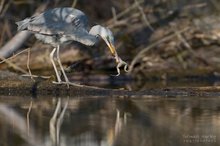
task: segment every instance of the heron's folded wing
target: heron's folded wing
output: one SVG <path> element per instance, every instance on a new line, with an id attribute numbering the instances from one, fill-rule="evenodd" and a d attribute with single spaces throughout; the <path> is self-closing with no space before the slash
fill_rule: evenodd
<path id="1" fill-rule="evenodd" d="M 39 33 L 45 35 L 53 35 L 62 34 L 64 31 L 63 27 L 65 27 L 65 25 L 63 25 L 63 22 L 56 22 L 49 19 L 48 20 L 43 16 L 45 15 L 41 14 L 37 16 L 35 16 L 30 18 L 30 21 L 27 27 L 27 30 L 37 33 Z"/>
<path id="2" fill-rule="evenodd" d="M 88 46 L 92 46 L 96 43 L 98 39 L 97 37 L 90 34 L 84 29 L 79 29 L 70 33 L 65 34 L 61 39 L 65 39 L 69 41 L 76 41 Z"/>
<path id="3" fill-rule="evenodd" d="M 48 26 L 47 24 L 47 26 L 43 26 L 40 24 L 31 24 L 28 26 L 28 30 L 33 32 L 45 35 L 60 35 L 65 34 L 65 31 L 62 29 L 58 29 L 61 28 L 56 25 L 52 26 Z"/>
<path id="4" fill-rule="evenodd" d="M 63 34 L 76 31 L 79 29 L 87 29 L 88 23 L 87 16 L 86 18 L 85 14 L 78 10 L 71 8 L 62 8 L 58 9 L 53 9 L 45 12 L 41 14 L 30 18 L 30 21 L 28 26 L 28 30 L 39 33 L 47 35 Z"/>
<path id="5" fill-rule="evenodd" d="M 86 45 L 91 46 L 95 44 L 97 40 L 98 39 L 94 36 L 89 34 L 87 28 L 88 22 L 87 18 L 84 13 L 78 10 L 71 8 L 61 8 L 57 9 L 53 9 L 36 16 L 34 16 L 28 19 L 28 24 L 26 29 L 30 31 L 44 35 L 54 35 L 58 36 L 61 42 L 72 41 L 76 41 Z"/>
<path id="6" fill-rule="evenodd" d="M 43 28 L 36 25 L 29 25 L 29 30 L 31 30 L 31 31 L 45 35 L 55 35 L 59 37 L 61 42 L 72 41 L 80 42 L 81 43 L 88 46 L 92 46 L 96 43 L 98 38 L 97 37 L 90 34 L 89 34 L 87 30 L 83 28 L 74 29 L 67 32 L 64 30 L 59 30 L 56 28 L 54 26 L 49 29 L 47 27 L 43 27 Z"/>

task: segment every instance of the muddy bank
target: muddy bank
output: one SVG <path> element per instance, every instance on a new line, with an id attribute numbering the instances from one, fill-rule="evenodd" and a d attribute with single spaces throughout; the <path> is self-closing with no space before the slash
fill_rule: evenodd
<path id="1" fill-rule="evenodd" d="M 86 86 L 78 87 L 72 86 L 68 89 L 66 85 L 57 85 L 53 84 L 50 82 L 20 82 L 12 81 L 14 82 L 1 81 L 0 90 L 0 95 L 9 96 L 20 96 L 36 98 L 40 97 L 65 97 L 69 96 L 74 97 L 88 97 L 88 95 L 91 99 L 92 97 L 96 98 L 98 97 L 107 98 L 121 98 L 119 97 L 126 98 L 147 98 L 153 96 L 174 97 L 178 96 L 183 97 L 187 96 L 188 97 L 194 96 L 199 97 L 215 97 L 220 96 L 220 88 L 218 87 L 211 87 L 213 86 L 207 87 L 183 87 L 177 88 L 173 87 L 161 88 L 152 88 L 146 89 L 142 91 L 135 91 L 121 90 L 113 89 L 95 88 L 90 86 Z"/>
<path id="2" fill-rule="evenodd" d="M 216 86 L 196 87 L 166 87 L 162 88 L 158 87 L 157 88 L 147 87 L 141 91 L 135 90 L 129 90 L 125 88 L 118 90 L 120 89 L 101 88 L 92 86 L 88 86 L 84 85 L 76 86 L 70 85 L 69 89 L 65 84 L 60 85 L 52 83 L 52 80 L 38 79 L 34 81 L 29 78 L 20 76 L 13 73 L 7 72 L 1 72 L 0 79 L 0 95 L 11 96 L 18 96 L 33 97 L 33 98 L 49 96 L 58 97 L 64 97 L 68 96 L 75 97 L 97 97 L 110 98 L 114 97 L 118 98 L 119 97 L 140 98 L 151 97 L 152 95 L 157 96 L 164 96 L 168 97 L 181 96 L 188 96 L 211 97 L 220 96 L 220 87 Z"/>

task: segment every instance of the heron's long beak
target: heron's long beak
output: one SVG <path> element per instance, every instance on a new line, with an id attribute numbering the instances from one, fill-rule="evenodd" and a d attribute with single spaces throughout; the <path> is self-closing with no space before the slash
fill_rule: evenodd
<path id="1" fill-rule="evenodd" d="M 104 39 L 104 40 L 109 48 L 111 52 L 115 57 L 116 54 L 116 50 L 114 45 L 106 39 Z"/>
<path id="2" fill-rule="evenodd" d="M 116 51 L 115 46 L 111 44 L 108 45 L 108 46 L 112 54 L 115 55 Z"/>

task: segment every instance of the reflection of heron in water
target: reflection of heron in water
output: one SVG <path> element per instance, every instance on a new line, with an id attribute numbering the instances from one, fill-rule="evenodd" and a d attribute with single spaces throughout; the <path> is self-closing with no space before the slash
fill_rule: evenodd
<path id="1" fill-rule="evenodd" d="M 65 113 L 68 105 L 69 99 L 69 97 L 67 100 L 62 110 L 61 105 L 62 107 L 61 102 L 61 98 L 58 98 L 58 99 L 57 103 L 56 108 L 52 117 L 50 120 L 49 128 L 50 130 L 50 134 L 52 141 L 55 145 L 59 145 L 60 143 L 60 129 L 63 122 L 64 116 Z"/>
<path id="2" fill-rule="evenodd" d="M 88 32 L 88 22 L 87 18 L 85 14 L 79 10 L 72 8 L 54 8 L 54 9 L 46 11 L 40 14 L 23 20 L 16 23 L 18 26 L 18 30 L 27 30 L 35 33 L 36 38 L 55 47 L 50 54 L 50 58 L 55 71 L 58 83 L 62 83 L 60 76 L 54 61 L 54 53 L 57 52 L 57 60 L 63 75 L 65 79 L 65 83 L 70 83 L 66 75 L 63 67 L 61 63 L 59 55 L 60 45 L 73 41 L 76 41 L 88 46 L 92 46 L 99 41 L 99 36 L 103 39 L 109 48 L 112 54 L 115 58 L 117 65 L 117 71 L 119 76 L 120 74 L 119 67 L 124 66 L 124 70 L 127 71 L 127 65 L 117 54 L 114 44 L 114 38 L 112 32 L 108 28 L 98 25 L 93 26 Z"/>

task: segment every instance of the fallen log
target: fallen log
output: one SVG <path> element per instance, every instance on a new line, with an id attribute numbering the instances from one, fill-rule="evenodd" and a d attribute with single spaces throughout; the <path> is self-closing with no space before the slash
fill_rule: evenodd
<path id="1" fill-rule="evenodd" d="M 182 87 L 152 88 L 146 88 L 145 90 L 141 91 L 134 91 L 114 89 L 98 88 L 98 87 L 79 85 L 81 86 L 70 86 L 70 88 L 69 88 L 64 84 L 60 85 L 51 83 L 51 81 L 43 81 L 21 80 L 11 81 L 5 80 L 1 80 L 0 89 L 0 95 L 9 96 L 7 95 L 14 96 L 22 96 L 35 97 L 33 98 L 40 97 L 50 96 L 57 97 L 82 97 L 86 96 L 95 97 L 103 97 L 107 98 L 116 97 L 143 98 L 151 96 L 174 97 L 179 96 L 184 97 L 188 96 L 199 97 L 215 97 L 220 96 L 220 88 L 219 86 L 213 87 L 214 86 L 202 87 Z"/>

